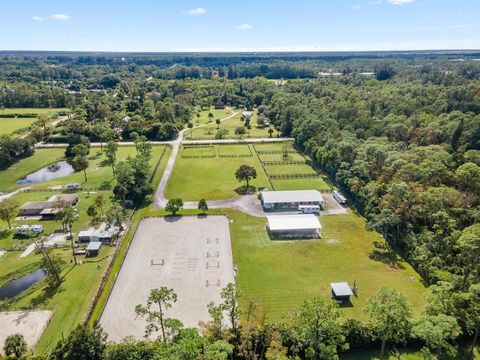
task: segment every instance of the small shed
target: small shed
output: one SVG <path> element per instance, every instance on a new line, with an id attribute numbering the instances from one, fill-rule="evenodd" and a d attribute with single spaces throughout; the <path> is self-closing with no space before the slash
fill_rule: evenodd
<path id="1" fill-rule="evenodd" d="M 98 255 L 102 244 L 101 242 L 90 242 L 87 247 L 86 250 L 86 257 L 94 257 Z"/>
<path id="2" fill-rule="evenodd" d="M 350 296 L 354 295 L 350 287 L 347 282 L 341 282 L 337 283 L 332 283 L 330 284 L 332 292 L 332 296 L 338 301 L 342 302 L 347 301 L 349 301 L 350 297 Z"/>

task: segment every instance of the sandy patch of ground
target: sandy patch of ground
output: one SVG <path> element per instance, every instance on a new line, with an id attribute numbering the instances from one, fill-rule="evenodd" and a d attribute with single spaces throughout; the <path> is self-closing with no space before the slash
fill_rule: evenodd
<path id="1" fill-rule="evenodd" d="M 27 311 L 0 312 L 0 345 L 0 354 L 2 354 L 4 341 L 8 336 L 16 333 L 20 333 L 24 336 L 29 348 L 33 348 L 37 343 L 49 322 L 52 312 L 45 310 L 25 310 Z"/>
<path id="2" fill-rule="evenodd" d="M 167 316 L 178 319 L 187 327 L 197 327 L 199 321 L 209 321 L 207 306 L 211 301 L 221 303 L 220 291 L 229 283 L 235 282 L 228 219 L 223 216 L 213 216 L 201 217 L 187 216 L 185 217 L 149 218 L 141 221 L 121 269 L 100 321 L 110 340 L 119 341 L 128 336 L 143 338 L 146 321 L 136 318 L 135 309 L 136 304 L 145 304 L 151 289 L 165 286 L 174 289 L 178 296 L 178 300 L 167 312 Z"/>

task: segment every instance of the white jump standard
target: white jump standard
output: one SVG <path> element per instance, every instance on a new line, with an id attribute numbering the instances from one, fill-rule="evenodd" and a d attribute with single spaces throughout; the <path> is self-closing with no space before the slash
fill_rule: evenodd
<path id="1" fill-rule="evenodd" d="M 321 237 L 321 225 L 317 216 L 310 214 L 303 214 L 299 215 L 271 215 L 267 216 L 267 228 L 270 234 L 275 237 L 290 238 L 317 238 Z"/>

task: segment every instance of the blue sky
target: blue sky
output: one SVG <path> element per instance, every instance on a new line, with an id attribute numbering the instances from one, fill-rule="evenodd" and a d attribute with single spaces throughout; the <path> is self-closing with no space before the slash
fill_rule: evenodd
<path id="1" fill-rule="evenodd" d="M 0 0 L 0 50 L 124 51 L 293 51 L 405 50 L 430 49 L 480 49 L 480 0 L 215 0 Z"/>

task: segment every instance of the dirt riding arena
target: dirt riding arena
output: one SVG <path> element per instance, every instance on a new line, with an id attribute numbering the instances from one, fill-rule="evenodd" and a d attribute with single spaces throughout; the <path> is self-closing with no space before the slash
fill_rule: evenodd
<path id="1" fill-rule="evenodd" d="M 52 314 L 52 311 L 43 311 L 28 310 L 24 311 L 0 312 L 0 354 L 2 354 L 4 341 L 7 337 L 13 334 L 19 333 L 23 335 L 29 348 L 33 348 L 37 343 L 46 327 Z"/>
<path id="2" fill-rule="evenodd" d="M 215 216 L 201 217 L 187 216 L 183 217 L 149 218 L 141 221 L 121 269 L 100 321 L 110 340 L 119 341 L 128 336 L 143 338 L 146 322 L 142 319 L 136 319 L 135 308 L 136 304 L 145 304 L 151 289 L 164 286 L 174 289 L 178 296 L 178 300 L 167 312 L 167 316 L 178 319 L 187 327 L 197 327 L 199 321 L 209 320 L 207 305 L 212 301 L 218 304 L 221 300 L 220 291 L 229 283 L 234 282 L 234 273 L 228 219 L 223 216 Z"/>

